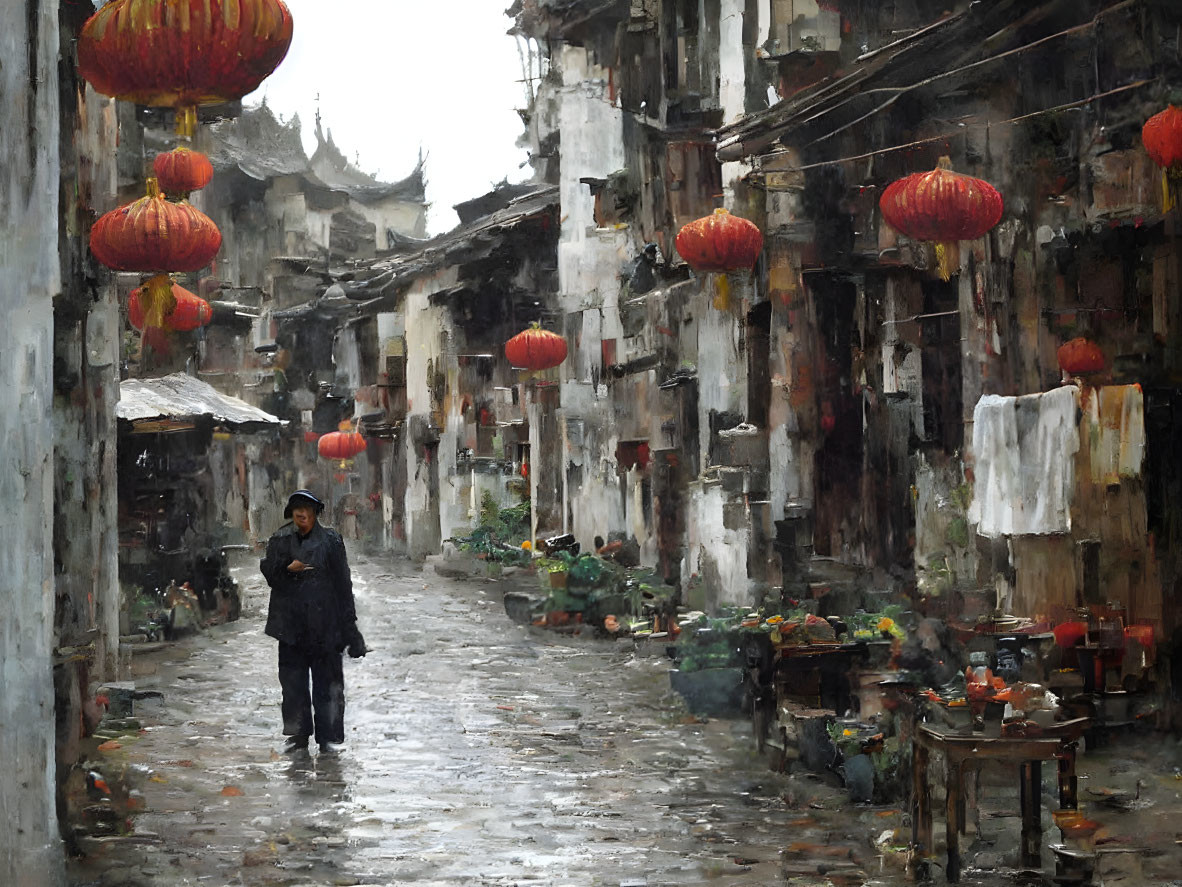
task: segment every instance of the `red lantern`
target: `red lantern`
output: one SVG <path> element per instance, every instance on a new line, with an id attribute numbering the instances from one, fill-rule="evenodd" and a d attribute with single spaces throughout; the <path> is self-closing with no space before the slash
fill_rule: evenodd
<path id="1" fill-rule="evenodd" d="M 206 155 L 183 146 L 156 156 L 153 167 L 159 186 L 165 193 L 175 195 L 186 195 L 193 191 L 202 189 L 211 181 L 214 171 L 211 163 Z"/>
<path id="2" fill-rule="evenodd" d="M 1182 110 L 1170 104 L 1166 109 L 1153 116 L 1142 127 L 1142 141 L 1149 155 L 1156 165 L 1162 168 L 1163 210 L 1167 211 L 1173 207 L 1175 201 L 1171 185 L 1182 177 Z"/>
<path id="3" fill-rule="evenodd" d="M 1103 352 L 1098 345 L 1084 338 L 1080 337 L 1069 341 L 1060 346 L 1057 352 L 1058 362 L 1062 370 L 1070 375 L 1079 375 L 1103 371 L 1105 367 Z"/>
<path id="4" fill-rule="evenodd" d="M 505 353 L 512 366 L 538 371 L 559 366 L 566 359 L 568 348 L 565 339 L 557 334 L 540 328 L 537 324 L 511 338 L 505 345 Z"/>
<path id="5" fill-rule="evenodd" d="M 115 270 L 148 272 L 165 271 L 197 271 L 208 265 L 221 247 L 221 234 L 212 220 L 187 202 L 174 203 L 166 200 L 153 180 L 149 180 L 147 196 L 109 212 L 100 218 L 91 229 L 90 246 L 96 258 L 105 265 Z"/>
<path id="6" fill-rule="evenodd" d="M 946 281 L 959 266 L 958 240 L 976 240 L 993 228 L 1000 220 L 1003 210 L 1003 201 L 999 192 L 983 180 L 951 171 L 950 157 L 941 157 L 937 168 L 929 172 L 913 174 L 893 182 L 884 191 L 880 200 L 880 206 L 884 219 L 891 227 L 916 240 L 936 242 L 941 278 Z"/>
<path id="7" fill-rule="evenodd" d="M 165 317 L 172 313 L 176 304 L 168 271 L 198 271 L 211 262 L 221 246 L 221 234 L 212 220 L 186 202 L 174 203 L 167 201 L 160 192 L 154 179 L 149 179 L 145 197 L 105 214 L 91 227 L 90 250 L 100 262 L 114 270 L 153 273 L 141 295 L 146 327 L 163 327 Z"/>
<path id="8" fill-rule="evenodd" d="M 321 457 L 336 460 L 347 460 L 368 448 L 363 436 L 356 432 L 342 432 L 338 431 L 323 435 L 318 442 L 318 452 Z"/>
<path id="9" fill-rule="evenodd" d="M 317 442 L 319 436 L 316 432 L 312 431 L 305 431 L 303 435 L 304 442 L 308 443 L 312 443 Z"/>
<path id="10" fill-rule="evenodd" d="M 1142 141 L 1149 155 L 1156 165 L 1168 170 L 1182 168 L 1182 110 L 1170 104 L 1166 109 L 1153 116 L 1142 127 Z"/>
<path id="11" fill-rule="evenodd" d="M 675 243 L 678 254 L 697 272 L 723 272 L 749 270 L 753 268 L 762 250 L 763 237 L 758 227 L 748 220 L 732 215 L 726 209 L 716 209 L 713 215 L 698 219 L 683 226 L 676 237 Z"/>
<path id="12" fill-rule="evenodd" d="M 173 309 L 164 316 L 164 328 L 175 331 L 189 331 L 208 324 L 212 316 L 212 309 L 210 303 L 177 284 L 173 284 L 171 290 L 175 303 Z M 133 328 L 141 331 L 144 327 L 144 312 L 141 299 L 143 287 L 131 291 L 128 304 L 128 317 Z"/>
<path id="13" fill-rule="evenodd" d="M 285 57 L 292 38 L 293 24 L 290 12 L 280 0 L 113 0 L 93 14 L 83 27 L 78 42 L 78 63 L 80 73 L 98 93 L 143 105 L 177 107 L 179 131 L 191 136 L 196 106 L 226 103 L 254 91 Z"/>

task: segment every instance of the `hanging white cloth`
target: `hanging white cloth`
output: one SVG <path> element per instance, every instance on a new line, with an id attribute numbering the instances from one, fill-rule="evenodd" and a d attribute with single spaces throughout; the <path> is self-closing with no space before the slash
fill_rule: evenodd
<path id="1" fill-rule="evenodd" d="M 1070 531 L 1070 508 L 1074 482 L 1074 457 L 1079 448 L 1077 413 L 1078 388 L 1066 386 L 1047 393 L 1017 397 L 983 396 L 975 407 L 972 452 L 975 478 L 973 499 L 968 516 L 984 536 L 1050 534 Z"/>

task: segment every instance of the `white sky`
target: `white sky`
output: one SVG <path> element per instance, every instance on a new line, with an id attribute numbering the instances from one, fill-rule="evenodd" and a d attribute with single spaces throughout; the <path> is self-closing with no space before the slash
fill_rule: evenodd
<path id="1" fill-rule="evenodd" d="M 504 177 L 515 183 L 530 176 L 526 152 L 514 145 L 524 128 L 516 110 L 526 102 L 515 38 L 505 35 L 512 22 L 503 14 L 511 0 L 285 0 L 294 18 L 294 38 L 285 60 L 245 103 L 255 105 L 265 96 L 270 107 L 285 120 L 298 111 L 310 153 L 318 95 L 323 127 L 331 131 L 335 143 L 353 163 L 384 181 L 399 181 L 413 170 L 420 146 L 427 157 L 426 166 L 429 234 L 443 233 L 459 222 L 451 206 L 486 192 Z"/>

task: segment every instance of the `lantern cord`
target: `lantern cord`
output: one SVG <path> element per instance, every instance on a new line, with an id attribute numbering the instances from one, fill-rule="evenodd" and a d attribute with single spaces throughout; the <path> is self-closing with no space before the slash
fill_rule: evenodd
<path id="1" fill-rule="evenodd" d="M 1094 95 L 1084 99 L 1059 105 L 1004 120 L 961 124 L 957 130 L 909 142 L 854 155 L 774 170 L 775 173 L 801 172 L 814 169 L 867 159 L 881 155 L 943 141 L 965 135 L 968 129 L 1013 124 L 1044 115 L 1057 113 L 1082 107 L 1104 98 L 1157 82 L 1161 78 L 1147 78 Z M 761 156 L 774 157 L 788 153 L 789 148 Z"/>
<path id="2" fill-rule="evenodd" d="M 176 135 L 188 141 L 192 141 L 195 135 L 197 120 L 197 110 L 195 106 L 189 105 L 179 106 L 175 109 L 176 120 Z"/>

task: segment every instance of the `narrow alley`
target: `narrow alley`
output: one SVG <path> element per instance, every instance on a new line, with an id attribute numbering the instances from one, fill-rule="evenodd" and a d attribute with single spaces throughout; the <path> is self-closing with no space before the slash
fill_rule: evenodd
<path id="1" fill-rule="evenodd" d="M 822 872 L 856 874 L 879 862 L 856 837 L 869 830 L 818 777 L 793 779 L 772 772 L 754 750 L 747 719 L 713 720 L 690 717 L 669 688 L 667 660 L 634 656 L 631 642 L 562 636 L 512 623 L 504 612 L 499 583 L 454 581 L 408 563 L 358 559 L 353 563 L 360 620 L 373 653 L 347 664 L 346 745 L 338 756 L 285 756 L 281 750 L 274 642 L 262 634 L 266 589 L 248 561 L 236 570 L 245 590 L 243 619 L 159 652 L 155 675 L 136 680 L 136 691 L 163 692 L 134 703 L 141 730 L 99 756 L 108 779 L 125 772 L 143 806 L 126 837 L 95 840 L 70 875 L 74 885 L 291 884 L 813 884 Z M 900 811 L 869 808 L 862 813 L 884 828 L 899 824 Z"/>
<path id="2" fill-rule="evenodd" d="M 0 327 L 0 500 L 6 515 L 0 542 L 0 887 L 511 885 L 670 887 L 674 885 L 1182 887 L 1182 82 L 1182 2 L 1175 0 L 439 0 L 426 4 L 307 0 L 11 0 L 0 5 L 4 46 L 0 261 L 7 311 Z"/>

